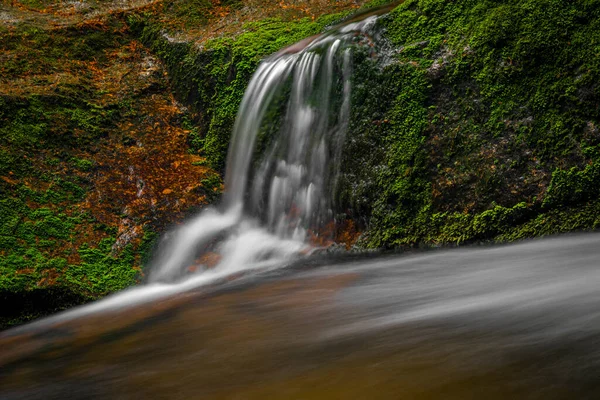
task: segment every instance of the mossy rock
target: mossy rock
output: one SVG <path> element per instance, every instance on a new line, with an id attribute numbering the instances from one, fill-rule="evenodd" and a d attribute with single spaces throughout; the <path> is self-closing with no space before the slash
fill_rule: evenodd
<path id="1" fill-rule="evenodd" d="M 565 224 L 551 225 L 550 219 L 538 218 L 559 209 L 569 219 L 598 198 L 600 183 L 597 167 L 599 158 L 600 84 L 600 2 L 536 1 L 464 1 L 408 0 L 379 22 L 393 55 L 383 62 L 358 64 L 359 90 L 355 91 L 355 104 L 359 104 L 349 137 L 359 138 L 360 146 L 375 150 L 382 157 L 370 158 L 356 144 L 347 146 L 344 170 L 347 190 L 341 189 L 340 200 L 351 210 L 356 203 L 360 205 L 358 216 L 366 221 L 368 247 L 408 246 L 521 238 L 514 230 L 535 221 L 538 226 L 532 236 L 564 231 Z M 594 219 L 584 219 L 589 222 L 573 224 L 575 230 L 595 229 Z"/>

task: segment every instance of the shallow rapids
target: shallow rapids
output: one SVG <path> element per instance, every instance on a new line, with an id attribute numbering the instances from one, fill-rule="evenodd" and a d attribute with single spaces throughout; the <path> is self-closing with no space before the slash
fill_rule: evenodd
<path id="1" fill-rule="evenodd" d="M 514 245 L 431 251 L 421 253 L 345 259 L 308 258 L 291 267 L 264 272 L 168 296 L 151 303 L 84 314 L 68 320 L 57 318 L 0 333 L 0 399 L 43 399 L 433 399 L 516 398 L 539 399 L 596 399 L 600 391 L 600 233 L 530 241 Z"/>

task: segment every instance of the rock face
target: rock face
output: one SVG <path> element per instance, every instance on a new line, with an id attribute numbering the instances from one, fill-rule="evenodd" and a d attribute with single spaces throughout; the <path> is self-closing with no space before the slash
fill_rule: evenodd
<path id="1" fill-rule="evenodd" d="M 390 3 L 385 1 L 194 1 L 182 0 L 68 3 L 39 0 L 0 5 L 0 299 L 20 304 L 0 310 L 0 327 L 105 295 L 134 283 L 143 276 L 143 260 L 157 234 L 189 212 L 218 198 L 230 132 L 242 94 L 260 59 L 321 31 L 361 6 Z M 451 244 L 489 240 L 511 240 L 567 231 L 596 229 L 600 224 L 600 3 L 558 1 L 408 0 L 379 20 L 380 35 L 372 45 L 378 49 L 355 55 L 350 131 L 343 150 L 343 174 L 336 189 L 337 220 L 352 228 L 352 235 L 338 231 L 338 237 L 360 237 L 357 245 L 370 248 Z M 276 130 L 273 124 L 263 132 L 264 143 Z"/>
<path id="2" fill-rule="evenodd" d="M 355 80 L 364 82 L 364 90 L 356 93 L 353 125 L 354 139 L 347 146 L 347 174 L 342 199 L 369 222 L 365 244 L 371 247 L 468 242 L 494 239 L 503 241 L 575 230 L 596 229 L 600 224 L 598 214 L 600 139 L 597 128 L 600 118 L 600 2 L 577 3 L 558 1 L 459 1 L 406 1 L 381 21 L 382 37 L 389 41 L 388 54 L 383 60 L 361 63 Z"/>
<path id="3" fill-rule="evenodd" d="M 181 218 L 191 208 L 207 203 L 222 186 L 218 174 L 204 165 L 204 158 L 188 150 L 187 139 L 191 131 L 190 112 L 174 98 L 163 62 L 144 47 L 131 33 L 123 16 L 104 13 L 93 18 L 82 11 L 54 20 L 60 9 L 17 6 L 3 8 L 16 22 L 1 27 L 0 93 L 0 296 L 3 305 L 0 311 L 0 327 L 93 299 L 136 283 L 141 278 L 143 259 L 158 231 Z"/>

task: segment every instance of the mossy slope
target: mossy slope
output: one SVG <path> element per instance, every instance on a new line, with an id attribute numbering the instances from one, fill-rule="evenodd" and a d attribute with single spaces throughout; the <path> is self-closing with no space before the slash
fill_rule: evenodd
<path id="1" fill-rule="evenodd" d="M 380 22 L 392 49 L 387 65 L 367 61 L 356 65 L 360 79 L 355 95 L 356 112 L 353 123 L 354 142 L 372 149 L 378 156 L 366 155 L 354 144 L 347 148 L 346 177 L 341 199 L 368 221 L 368 235 L 362 239 L 370 247 L 455 243 L 493 239 L 508 240 L 576 230 L 597 229 L 600 221 L 593 213 L 598 210 L 600 139 L 600 2 L 541 1 L 427 0 L 408 0 Z"/>
<path id="2" fill-rule="evenodd" d="M 187 144 L 189 112 L 174 99 L 163 64 L 136 40 L 120 14 L 111 14 L 58 28 L 30 10 L 28 16 L 36 24 L 21 21 L 0 34 L 0 204 L 0 328 L 15 323 L 97 298 L 136 283 L 141 278 L 143 261 L 157 232 L 181 218 L 191 208 L 205 203 L 221 189 L 218 175 L 203 165 L 204 159 L 190 152 Z M 21 16 L 26 12 L 18 8 L 15 15 Z"/>

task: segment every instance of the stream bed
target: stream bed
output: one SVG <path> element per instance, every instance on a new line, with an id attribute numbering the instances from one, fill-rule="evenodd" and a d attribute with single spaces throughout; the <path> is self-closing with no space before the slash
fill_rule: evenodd
<path id="1" fill-rule="evenodd" d="M 600 397 L 600 234 L 587 234 L 528 241 L 512 245 L 427 251 L 408 254 L 347 257 L 309 257 L 288 267 L 253 272 L 192 289 L 135 302 L 108 300 L 113 306 L 80 309 L 0 333 L 0 398 L 6 400 L 29 399 L 501 399 L 512 398 L 543 399 L 595 399 Z"/>

